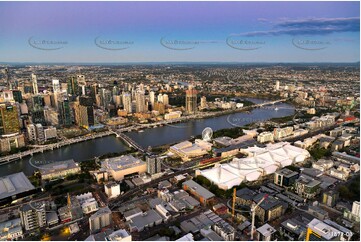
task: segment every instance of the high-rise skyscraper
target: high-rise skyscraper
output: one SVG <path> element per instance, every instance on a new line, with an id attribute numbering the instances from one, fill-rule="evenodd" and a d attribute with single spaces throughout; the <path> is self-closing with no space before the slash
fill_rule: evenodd
<path id="1" fill-rule="evenodd" d="M 280 87 L 280 81 L 278 80 L 276 81 L 275 90 L 278 91 Z"/>
<path id="2" fill-rule="evenodd" d="M 197 110 L 197 94 L 198 92 L 190 86 L 188 90 L 186 90 L 186 113 L 189 114 L 194 114 Z"/>
<path id="3" fill-rule="evenodd" d="M 55 79 L 53 81 L 52 79 L 53 93 L 55 93 L 60 92 L 60 85 L 59 80 Z"/>
<path id="4" fill-rule="evenodd" d="M 32 73 L 31 76 L 32 82 L 33 92 L 36 96 L 38 93 L 38 88 L 37 77 L 36 75 Z"/>
<path id="5" fill-rule="evenodd" d="M 77 75 L 77 80 L 79 88 L 79 93 L 82 95 L 86 95 L 86 85 L 85 76 L 83 75 Z"/>
<path id="6" fill-rule="evenodd" d="M 169 104 L 169 98 L 167 94 L 163 94 L 163 102 L 165 106 L 168 106 Z"/>
<path id="7" fill-rule="evenodd" d="M 146 157 L 147 169 L 147 173 L 151 175 L 162 172 L 161 171 L 161 167 L 163 161 L 164 162 L 166 160 L 167 156 L 161 156 L 159 157 L 155 155 L 151 155 Z"/>
<path id="8" fill-rule="evenodd" d="M 79 103 L 80 104 L 76 105 L 75 112 L 76 110 L 76 120 L 78 125 L 86 128 L 90 128 L 89 127 L 94 125 L 95 121 L 94 117 L 93 100 L 91 97 L 85 96 L 81 96 L 79 99 Z"/>
<path id="9" fill-rule="evenodd" d="M 33 105 L 34 107 L 38 105 L 39 106 L 43 107 L 45 105 L 44 96 L 40 95 L 36 95 L 32 97 L 33 101 Z"/>
<path id="10" fill-rule="evenodd" d="M 31 112 L 31 115 L 33 123 L 39 123 L 45 126 L 46 124 L 44 109 L 42 106 L 36 105 Z"/>
<path id="11" fill-rule="evenodd" d="M 22 103 L 23 99 L 22 98 L 22 92 L 19 90 L 14 90 L 12 91 L 14 100 L 19 103 Z"/>
<path id="12" fill-rule="evenodd" d="M 59 100 L 58 102 L 59 118 L 59 122 L 61 125 L 68 126 L 72 125 L 72 118 L 70 104 L 68 99 L 63 99 L 65 100 Z"/>
<path id="13" fill-rule="evenodd" d="M 112 92 L 109 90 L 103 88 L 100 90 L 101 98 L 101 103 L 104 108 L 108 110 L 109 108 L 109 106 L 112 102 Z"/>
<path id="14" fill-rule="evenodd" d="M 145 104 L 145 96 L 144 91 L 138 91 L 136 94 L 135 98 L 136 102 L 136 111 L 137 113 L 141 113 L 147 111 L 147 108 Z"/>
<path id="15" fill-rule="evenodd" d="M 157 101 L 163 103 L 163 94 L 159 94 L 157 97 Z"/>
<path id="16" fill-rule="evenodd" d="M 17 106 L 9 103 L 2 103 L 4 104 L 0 104 L 0 135 L 17 133 L 20 131 L 19 116 Z"/>
<path id="17" fill-rule="evenodd" d="M 153 110 L 158 111 L 161 115 L 165 113 L 165 105 L 161 102 L 155 102 L 154 105 Z"/>
<path id="18" fill-rule="evenodd" d="M 149 96 L 150 102 L 152 106 L 153 107 L 154 107 L 155 97 L 155 92 L 154 91 L 150 91 Z"/>
<path id="19" fill-rule="evenodd" d="M 131 95 L 128 93 L 123 93 L 122 100 L 123 98 L 123 104 L 124 108 L 127 112 L 128 113 L 132 113 L 132 104 Z"/>
<path id="20" fill-rule="evenodd" d="M 67 82 L 67 92 L 69 95 L 78 96 L 79 94 L 79 86 L 77 80 L 77 78 L 75 77 L 70 77 Z"/>
<path id="21" fill-rule="evenodd" d="M 207 101 L 205 96 L 202 96 L 201 98 L 200 107 L 203 109 L 207 107 Z"/>

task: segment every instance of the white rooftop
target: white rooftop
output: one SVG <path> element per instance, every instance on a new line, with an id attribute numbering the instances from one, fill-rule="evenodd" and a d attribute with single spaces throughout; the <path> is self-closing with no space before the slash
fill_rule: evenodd
<path id="1" fill-rule="evenodd" d="M 103 160 L 101 164 L 102 168 L 108 170 L 112 170 L 117 171 L 127 169 L 133 167 L 134 167 L 145 164 L 145 162 L 141 160 L 130 155 L 124 155 L 118 157 L 110 158 Z"/>
<path id="2" fill-rule="evenodd" d="M 310 156 L 309 151 L 293 146 L 286 142 L 282 142 L 274 144 L 269 144 L 264 149 L 256 146 L 247 148 L 241 150 L 249 156 L 241 159 L 235 158 L 229 163 L 220 165 L 216 165 L 212 168 L 199 171 L 201 175 L 219 186 L 219 188 L 227 190 L 245 181 L 254 181 L 260 178 L 261 176 L 271 174 L 277 170 L 297 162 L 302 162 Z"/>

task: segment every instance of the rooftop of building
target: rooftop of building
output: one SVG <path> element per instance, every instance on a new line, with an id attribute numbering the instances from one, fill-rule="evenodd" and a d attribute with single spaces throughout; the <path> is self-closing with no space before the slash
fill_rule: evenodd
<path id="1" fill-rule="evenodd" d="M 102 161 L 101 164 L 102 168 L 107 170 L 111 170 L 118 171 L 128 169 L 134 167 L 140 166 L 141 165 L 145 165 L 146 163 L 138 158 L 135 157 L 131 155 L 122 155 L 124 156 L 120 156 L 112 158 L 108 158 Z"/>
<path id="2" fill-rule="evenodd" d="M 324 239 L 329 240 L 333 239 L 333 238 L 337 237 L 342 234 L 341 231 L 315 218 L 308 224 L 308 226 L 311 230 L 315 232 L 324 238 Z"/>
<path id="3" fill-rule="evenodd" d="M 142 213 L 142 210 L 140 208 L 136 207 L 136 208 L 129 210 L 125 212 L 124 213 L 123 215 L 125 218 L 130 217 L 137 214 Z"/>
<path id="4" fill-rule="evenodd" d="M 112 213 L 110 209 L 108 208 L 110 207 L 101 207 L 103 208 L 99 208 L 99 210 L 93 214 L 91 215 L 89 219 L 91 220 L 104 215 L 106 214 L 110 214 Z"/>
<path id="5" fill-rule="evenodd" d="M 248 200 L 252 200 L 255 195 L 257 194 L 256 192 L 246 187 L 236 191 L 236 196 L 243 199 Z"/>
<path id="6" fill-rule="evenodd" d="M 276 229 L 271 226 L 267 223 L 261 226 L 262 227 L 257 228 L 257 231 L 264 236 L 267 237 L 271 235 L 276 232 Z"/>
<path id="7" fill-rule="evenodd" d="M 32 190 L 36 189 L 35 188 L 28 179 L 23 172 L 18 172 L 20 173 L 16 173 L 1 177 L 0 178 L 0 199 L 2 199 L 16 195 L 25 192 Z"/>
<path id="8" fill-rule="evenodd" d="M 259 206 L 265 210 L 267 210 L 266 211 L 279 206 L 282 206 L 281 202 L 277 199 L 271 196 L 268 196 Z M 262 198 L 266 196 L 266 194 L 264 193 L 258 193 L 253 199 L 257 204 Z"/>
<path id="9" fill-rule="evenodd" d="M 141 228 L 145 227 L 149 224 L 153 224 L 158 221 L 160 221 L 163 219 L 160 214 L 159 214 L 154 210 L 151 209 L 144 213 L 136 216 L 131 219 L 131 223 L 130 223 L 132 227 Z"/>
<path id="10" fill-rule="evenodd" d="M 309 187 L 313 187 L 321 184 L 321 182 L 317 180 L 313 179 L 313 178 L 303 174 L 301 174 L 297 181 L 299 183 L 301 183 Z"/>
<path id="11" fill-rule="evenodd" d="M 42 175 L 45 175 L 57 172 L 71 169 L 78 168 L 80 169 L 79 165 L 72 159 L 68 160 L 62 161 L 58 161 L 43 165 L 39 166 L 39 169 Z"/>
<path id="12" fill-rule="evenodd" d="M 196 192 L 197 194 L 205 199 L 209 199 L 214 197 L 215 195 L 211 192 L 194 181 L 193 180 L 189 180 L 185 182 L 182 184 L 187 186 Z"/>
<path id="13" fill-rule="evenodd" d="M 286 168 L 284 168 L 275 172 L 277 174 L 285 176 L 283 177 L 288 177 L 288 178 L 298 175 L 298 172 L 296 172 Z"/>

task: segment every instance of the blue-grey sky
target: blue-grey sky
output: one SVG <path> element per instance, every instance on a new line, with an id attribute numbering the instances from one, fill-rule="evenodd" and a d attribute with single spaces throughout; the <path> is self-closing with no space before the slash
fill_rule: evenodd
<path id="1" fill-rule="evenodd" d="M 187 62 L 352 62 L 359 61 L 360 45 L 359 2 L 349 2 L 338 2 L 0 2 L 0 62 L 166 62 L 170 61 Z"/>

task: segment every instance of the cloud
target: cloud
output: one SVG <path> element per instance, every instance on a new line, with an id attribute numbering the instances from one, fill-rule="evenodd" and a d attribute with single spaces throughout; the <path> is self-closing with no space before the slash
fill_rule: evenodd
<path id="1" fill-rule="evenodd" d="M 351 17 L 349 18 L 313 18 L 293 20 L 285 19 L 279 21 L 273 26 L 272 30 L 261 31 L 257 31 L 238 34 L 241 36 L 247 36 L 251 37 L 262 36 L 271 36 L 290 35 L 294 36 L 299 35 L 325 35 L 334 33 L 349 32 L 360 32 L 360 17 Z"/>

